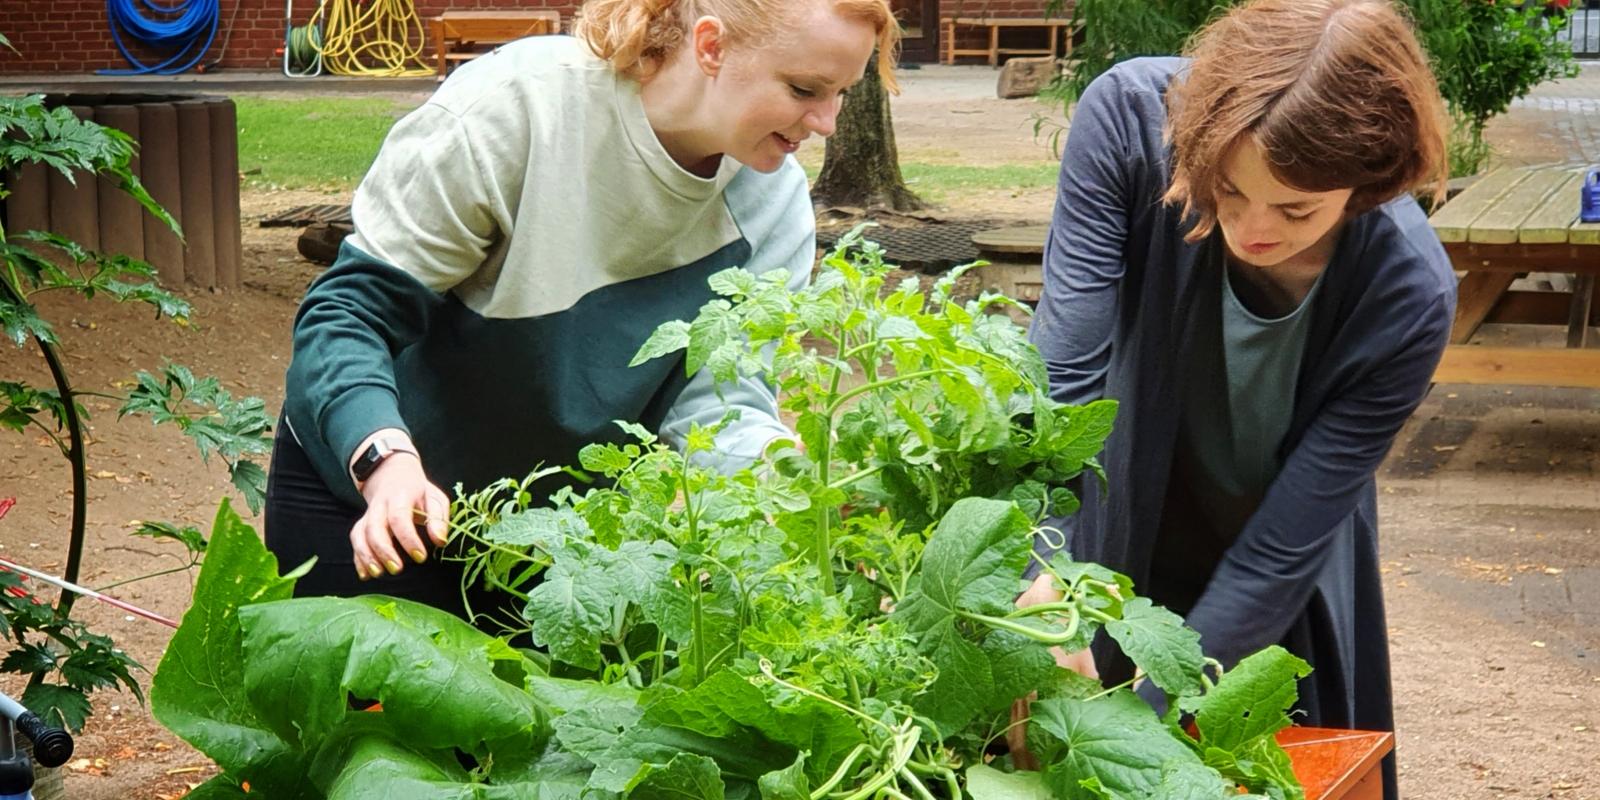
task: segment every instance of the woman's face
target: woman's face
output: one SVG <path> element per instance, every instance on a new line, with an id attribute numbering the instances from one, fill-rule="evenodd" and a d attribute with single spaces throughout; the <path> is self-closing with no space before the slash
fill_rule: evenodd
<path id="1" fill-rule="evenodd" d="M 833 133 L 844 91 L 861 79 L 877 39 L 873 25 L 863 20 L 838 16 L 829 3 L 814 2 L 809 10 L 799 12 L 794 23 L 771 40 L 751 46 L 728 45 L 720 70 L 714 75 L 709 98 L 723 137 L 723 154 L 761 172 L 773 172 L 811 135 L 826 137 Z"/>
<path id="2" fill-rule="evenodd" d="M 1321 192 L 1302 191 L 1280 182 L 1273 174 L 1263 151 L 1252 136 L 1242 136 L 1226 154 L 1216 198 L 1218 223 L 1230 254 L 1240 262 L 1262 268 L 1277 266 L 1307 252 L 1315 245 L 1322 244 L 1342 221 L 1352 190 L 1344 189 Z"/>

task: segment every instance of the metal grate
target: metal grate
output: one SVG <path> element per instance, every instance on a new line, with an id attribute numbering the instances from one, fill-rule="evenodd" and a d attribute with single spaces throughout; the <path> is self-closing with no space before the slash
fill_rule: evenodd
<path id="1" fill-rule="evenodd" d="M 326 204 L 302 206 L 291 209 L 261 220 L 258 227 L 304 227 L 317 223 L 339 223 L 353 225 L 350 205 Z"/>
<path id="2" fill-rule="evenodd" d="M 1567 42 L 1571 47 L 1573 54 L 1579 58 L 1600 58 L 1600 0 L 1574 0 L 1569 7 L 1567 27 L 1558 34 L 1558 38 Z"/>
<path id="3" fill-rule="evenodd" d="M 976 260 L 981 256 L 972 241 L 972 236 L 981 231 L 1026 225 L 1025 221 L 969 220 L 937 221 L 870 228 L 864 232 L 865 238 L 881 245 L 885 251 L 885 261 L 907 269 L 929 272 L 941 271 Z M 818 245 L 830 249 L 853 227 L 847 224 L 818 230 Z"/>

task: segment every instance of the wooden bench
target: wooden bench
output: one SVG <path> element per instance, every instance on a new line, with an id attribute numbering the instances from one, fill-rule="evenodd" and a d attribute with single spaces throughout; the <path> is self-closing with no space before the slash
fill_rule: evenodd
<path id="1" fill-rule="evenodd" d="M 436 73 L 441 80 L 445 77 L 451 64 L 470 60 L 497 46 L 528 36 L 558 33 L 560 29 L 560 12 L 553 10 L 462 10 L 445 12 L 431 20 L 437 56 Z"/>
<path id="2" fill-rule="evenodd" d="M 986 56 L 989 66 L 997 66 L 1001 55 L 1056 56 L 1062 30 L 1070 28 L 1071 20 L 1064 18 L 983 18 L 957 17 L 942 19 L 942 32 L 943 64 L 953 64 L 956 57 L 965 56 Z M 1001 48 L 999 40 L 1001 29 L 1048 29 L 1049 49 L 1027 48 Z M 987 28 L 989 37 L 989 46 L 984 49 L 964 49 L 956 47 L 955 28 L 959 26 Z M 1072 53 L 1072 31 L 1068 30 L 1065 44 L 1065 56 Z"/>
<path id="3" fill-rule="evenodd" d="M 1459 273 L 1458 304 L 1449 346 L 1434 376 L 1437 383 L 1504 384 L 1600 388 L 1600 350 L 1590 349 L 1590 328 L 1596 321 L 1596 277 L 1600 275 L 1600 224 L 1577 221 L 1580 188 L 1586 165 L 1544 165 L 1496 170 L 1483 177 L 1432 215 L 1430 222 Z M 1469 346 L 1468 341 L 1484 322 L 1564 325 L 1567 329 L 1567 349 Z M 1511 287 L 1520 274 L 1532 272 L 1566 273 L 1573 276 L 1571 293 L 1516 290 Z"/>

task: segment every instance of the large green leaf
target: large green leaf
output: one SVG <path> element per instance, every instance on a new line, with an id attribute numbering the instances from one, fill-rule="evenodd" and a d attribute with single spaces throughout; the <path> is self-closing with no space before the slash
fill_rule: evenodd
<path id="1" fill-rule="evenodd" d="M 723 800 L 725 789 L 718 766 L 712 759 L 689 753 L 683 753 L 673 757 L 663 766 L 648 765 L 636 787 L 629 793 L 629 797 L 638 800 Z"/>
<path id="2" fill-rule="evenodd" d="M 1243 659 L 1234 668 L 1227 671 L 1213 688 L 1202 697 L 1185 701 L 1182 708 L 1195 714 L 1195 724 L 1202 746 L 1233 751 L 1259 738 L 1272 735 L 1291 724 L 1287 714 L 1297 697 L 1297 679 L 1310 675 L 1311 665 L 1280 647 L 1273 646 Z"/>
<path id="3" fill-rule="evenodd" d="M 605 548 L 592 545 L 559 548 L 555 554 L 555 562 L 547 571 L 542 582 L 531 591 L 524 615 L 529 622 L 534 642 L 548 648 L 552 657 L 563 662 L 591 670 L 600 667 L 600 645 L 602 636 L 611 629 L 612 612 L 619 588 L 609 573 Z"/>
<path id="4" fill-rule="evenodd" d="M 1052 800 L 1053 796 L 1045 784 L 1041 772 L 1021 771 L 1013 773 L 1006 773 L 981 763 L 970 767 L 965 771 L 967 793 L 974 800 Z"/>
<path id="5" fill-rule="evenodd" d="M 1184 775 L 1192 775 L 1192 767 L 1205 768 L 1197 755 L 1171 732 L 1140 697 L 1125 689 L 1095 700 L 1047 699 L 1032 703 L 1032 718 L 1027 731 L 1029 749 L 1047 765 L 1043 770 L 1046 782 L 1060 800 L 1098 800 L 1103 797 L 1151 800 L 1188 795 L 1163 793 L 1164 776 L 1169 770 L 1182 769 Z"/>
<path id="6" fill-rule="evenodd" d="M 737 740 L 749 737 L 753 732 L 794 752 L 809 753 L 807 772 L 818 780 L 832 772 L 846 753 L 863 739 L 855 722 L 841 710 L 829 704 L 804 696 L 780 699 L 732 672 L 722 671 L 714 674 L 693 690 L 653 704 L 644 715 L 647 723 L 685 728 L 708 736 Z"/>
<path id="7" fill-rule="evenodd" d="M 151 686 L 152 713 L 160 722 L 239 779 L 274 788 L 274 796 L 289 799 L 318 796 L 308 781 L 304 754 L 294 750 L 267 725 L 249 699 L 244 686 L 243 634 L 237 610 L 250 603 L 289 598 L 294 580 L 279 577 L 277 563 L 251 528 L 243 523 L 224 500 L 216 516 L 209 545 L 190 607 L 167 648 Z"/>
<path id="8" fill-rule="evenodd" d="M 1184 626 L 1182 618 L 1167 609 L 1156 606 L 1147 598 L 1135 598 L 1123 604 L 1122 619 L 1106 623 L 1105 630 L 1120 646 L 1123 652 L 1158 686 L 1169 695 L 1178 696 L 1198 695 L 1205 689 L 1202 681 L 1205 662 L 1198 632 Z"/>
<path id="9" fill-rule="evenodd" d="M 384 715 L 397 730 L 407 731 L 407 745 L 425 748 L 457 748 L 470 753 L 486 753 L 492 747 L 524 752 L 538 751 L 550 733 L 549 712 L 519 682 L 516 686 L 501 678 L 498 642 L 447 612 L 407 601 L 375 596 L 353 598 L 307 598 L 246 607 L 239 611 L 245 637 L 245 689 L 265 720 L 282 739 L 312 750 L 350 714 L 350 696 L 381 701 Z M 537 669 L 528 661 L 520 670 L 523 676 Z"/>
<path id="10" fill-rule="evenodd" d="M 941 521 L 924 549 L 921 581 L 894 614 L 917 638 L 919 648 L 940 671 L 937 678 L 917 704 L 918 711 L 932 719 L 944 734 L 954 733 L 983 711 L 994 701 L 994 677 L 988 656 L 957 625 L 962 612 L 1003 615 L 1012 605 L 1029 551 L 1031 521 L 1011 502 L 968 497 L 956 502 Z"/>

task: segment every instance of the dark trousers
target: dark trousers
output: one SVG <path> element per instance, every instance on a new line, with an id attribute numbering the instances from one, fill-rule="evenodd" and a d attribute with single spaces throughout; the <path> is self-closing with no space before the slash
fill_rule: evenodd
<path id="1" fill-rule="evenodd" d="M 423 565 L 412 562 L 397 545 L 405 564 L 401 574 L 362 581 L 355 571 L 349 532 L 365 510 L 347 504 L 335 497 L 313 468 L 311 462 L 281 419 L 269 470 L 265 507 L 265 542 L 285 573 L 315 556 L 315 566 L 295 584 L 296 597 L 321 596 L 351 597 L 369 594 L 380 594 L 411 600 L 466 617 L 467 611 L 462 594 L 462 563 L 449 559 L 455 548 L 449 544 L 441 551 L 429 544 L 429 558 Z M 468 595 L 473 613 L 488 613 L 504 602 L 476 587 Z"/>

